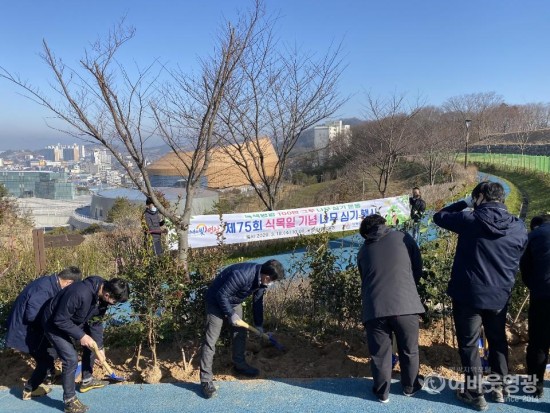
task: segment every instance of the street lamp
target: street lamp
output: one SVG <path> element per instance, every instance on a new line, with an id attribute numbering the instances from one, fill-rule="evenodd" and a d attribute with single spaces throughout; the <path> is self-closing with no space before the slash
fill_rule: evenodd
<path id="1" fill-rule="evenodd" d="M 469 129 L 471 121 L 470 119 L 466 119 L 465 121 L 466 131 L 465 150 L 464 166 L 465 170 L 467 168 L 468 158 L 468 154 L 469 134 Z"/>

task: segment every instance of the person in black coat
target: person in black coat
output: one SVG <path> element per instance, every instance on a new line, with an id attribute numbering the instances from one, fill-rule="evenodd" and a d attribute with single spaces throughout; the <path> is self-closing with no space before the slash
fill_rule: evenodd
<path id="1" fill-rule="evenodd" d="M 165 221 L 161 217 L 156 207 L 154 206 L 152 198 L 148 197 L 146 201 L 146 208 L 144 212 L 144 217 L 145 223 L 147 227 L 147 233 L 152 239 L 153 248 L 155 255 L 159 255 L 163 253 L 162 238 L 162 234 L 166 232 L 166 230 L 164 227 Z"/>
<path id="2" fill-rule="evenodd" d="M 212 367 L 216 343 L 219 337 L 224 320 L 228 321 L 233 326 L 232 347 L 232 359 L 235 372 L 251 377 L 259 375 L 259 370 L 248 365 L 245 359 L 246 329 L 237 326 L 242 319 L 242 308 L 241 304 L 248 296 L 253 295 L 253 312 L 254 326 L 263 333 L 263 298 L 265 291 L 273 282 L 284 279 L 284 268 L 278 260 L 269 260 L 263 264 L 247 263 L 234 264 L 224 269 L 214 280 L 208 289 L 206 295 L 206 311 L 207 315 L 205 336 L 201 349 L 200 374 L 201 386 L 203 394 L 206 398 L 212 398 L 216 393 L 216 389 L 212 382 L 213 378 Z"/>
<path id="3" fill-rule="evenodd" d="M 82 380 L 80 391 L 85 392 L 95 388 L 100 388 L 106 386 L 107 382 L 93 378 L 94 353 L 90 350 L 96 345 L 102 350 L 103 344 L 103 329 L 102 318 L 105 314 L 108 306 L 127 301 L 129 294 L 128 284 L 123 279 L 113 278 L 109 282 L 98 276 L 90 276 L 84 280 L 73 284 L 62 291 L 45 305 L 42 324 L 47 337 L 62 361 L 62 375 L 63 395 L 66 413 L 82 413 L 89 409 L 76 398 L 74 378 L 78 362 L 78 356 L 72 341 L 78 341 L 84 347 L 82 361 Z"/>
<path id="4" fill-rule="evenodd" d="M 358 267 L 361 278 L 362 320 L 366 330 L 367 341 L 371 358 L 371 368 L 373 376 L 373 392 L 383 404 L 388 401 L 391 380 L 392 362 L 392 334 L 395 334 L 401 369 L 401 382 L 405 396 L 413 396 L 422 386 L 422 379 L 419 375 L 419 355 L 418 348 L 419 326 L 419 315 L 425 311 L 415 287 L 422 275 L 422 263 L 420 251 L 416 243 L 408 233 L 394 230 L 386 226 L 386 221 L 382 216 L 374 214 L 364 218 L 360 226 L 360 234 L 366 240 L 359 251 L 357 259 Z"/>
<path id="5" fill-rule="evenodd" d="M 420 224 L 421 220 L 424 215 L 426 207 L 426 202 L 422 199 L 420 189 L 419 187 L 414 187 L 412 191 L 412 197 L 409 197 L 410 211 L 410 217 L 412 224 L 412 235 L 417 244 L 419 240 L 420 230 Z"/>
<path id="6" fill-rule="evenodd" d="M 481 182 L 473 190 L 469 198 L 447 206 L 434 215 L 433 220 L 436 225 L 459 234 L 449 285 L 447 292 L 452 299 L 453 313 L 460 356 L 465 375 L 467 390 L 456 392 L 459 399 L 479 410 L 485 410 L 488 406 L 482 391 L 481 377 L 483 372 L 478 350 L 478 343 L 482 325 L 489 345 L 489 366 L 493 374 L 501 377 L 500 382 L 493 385 L 493 399 L 497 402 L 504 402 L 505 392 L 502 381 L 508 375 L 508 347 L 505 330 L 506 314 L 520 259 L 527 241 L 527 233 L 523 222 L 509 213 L 504 203 L 505 194 L 502 185 L 496 182 Z M 464 209 L 474 207 L 473 211 Z"/>
<path id="7" fill-rule="evenodd" d="M 38 278 L 27 285 L 17 298 L 8 317 L 7 324 L 6 346 L 31 355 L 37 364 L 30 378 L 25 385 L 22 396 L 24 400 L 45 395 L 52 389 L 42 385 L 48 374 L 54 375 L 54 359 L 49 341 L 45 337 L 41 322 L 41 316 L 45 303 L 63 289 L 82 278 L 81 271 L 76 267 L 69 267 L 56 274 L 49 275 Z"/>
<path id="8" fill-rule="evenodd" d="M 520 261 L 520 267 L 523 281 L 530 291 L 530 298 L 528 316 L 528 333 L 529 339 L 526 356 L 527 366 L 527 373 L 531 378 L 536 379 L 536 387 L 535 396 L 542 399 L 544 387 L 544 375 L 547 363 L 550 346 L 550 330 L 547 323 L 550 318 L 550 214 L 542 214 L 533 218 L 530 225 L 532 231 L 530 232 L 526 249 Z"/>

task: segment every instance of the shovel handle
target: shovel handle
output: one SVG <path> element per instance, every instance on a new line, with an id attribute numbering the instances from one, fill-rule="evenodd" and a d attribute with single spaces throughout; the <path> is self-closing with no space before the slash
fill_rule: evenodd
<path id="1" fill-rule="evenodd" d="M 270 340 L 270 339 L 269 335 L 260 332 L 259 330 L 245 322 L 243 319 L 237 321 L 236 326 L 239 327 L 244 328 L 252 332 L 261 337 L 265 340 Z"/>
<path id="2" fill-rule="evenodd" d="M 106 360 L 102 355 L 97 345 L 98 344 L 94 342 L 93 346 L 92 344 L 92 349 L 96 356 L 100 361 L 107 372 L 110 375 L 114 374 L 114 372 Z"/>

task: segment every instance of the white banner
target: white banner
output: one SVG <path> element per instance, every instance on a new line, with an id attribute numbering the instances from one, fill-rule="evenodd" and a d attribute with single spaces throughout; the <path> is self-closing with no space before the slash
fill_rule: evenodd
<path id="1" fill-rule="evenodd" d="M 408 220 L 410 211 L 408 197 L 403 196 L 333 205 L 274 211 L 232 214 L 226 214 L 222 216 L 223 226 L 218 215 L 200 215 L 192 217 L 189 229 L 189 245 L 194 248 L 199 247 L 214 246 L 218 244 L 218 236 L 222 235 L 224 244 L 244 243 L 313 234 L 324 228 L 332 232 L 353 230 L 358 229 L 363 217 L 375 213 L 384 216 L 390 225 Z M 171 245 L 172 249 L 177 249 L 177 245 Z"/>

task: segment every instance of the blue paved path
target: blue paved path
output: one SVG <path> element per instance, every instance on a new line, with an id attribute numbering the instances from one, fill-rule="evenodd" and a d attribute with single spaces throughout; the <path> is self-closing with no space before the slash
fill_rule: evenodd
<path id="1" fill-rule="evenodd" d="M 439 395 L 422 390 L 413 398 L 402 396 L 399 383 L 392 384 L 389 404 L 381 404 L 368 393 L 372 383 L 369 379 L 329 379 L 299 380 L 275 380 L 256 380 L 225 382 L 216 382 L 219 387 L 219 396 L 210 400 L 203 399 L 196 384 L 182 383 L 151 385 L 129 385 L 117 384 L 78 395 L 80 399 L 89 406 L 92 413 L 129 413 L 214 412 L 268 412 L 272 413 L 295 412 L 359 412 L 378 411 L 390 413 L 424 412 L 429 413 L 455 413 L 474 410 L 467 409 L 455 399 L 454 394 L 449 388 L 445 388 Z M 29 401 L 21 401 L 20 396 L 21 389 L 0 390 L 0 413 L 46 413 L 63 411 L 61 386 L 54 386 L 54 390 L 49 396 Z M 505 404 L 490 403 L 489 412 L 550 412 L 549 382 L 546 382 L 546 394 L 542 401 L 534 401 L 522 396 Z"/>

